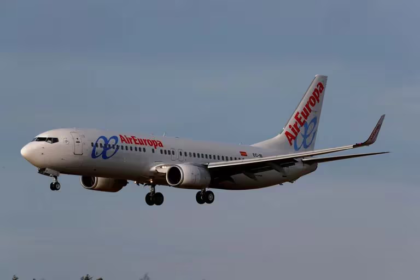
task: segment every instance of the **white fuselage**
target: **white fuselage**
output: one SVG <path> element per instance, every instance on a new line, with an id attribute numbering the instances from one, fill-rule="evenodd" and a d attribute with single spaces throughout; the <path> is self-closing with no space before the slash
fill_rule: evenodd
<path id="1" fill-rule="evenodd" d="M 46 132 L 39 135 L 22 149 L 21 153 L 30 163 L 40 169 L 48 168 L 62 174 L 99 177 L 130 180 L 146 184 L 152 181 L 159 185 L 168 185 L 164 175 L 166 167 L 184 163 L 204 166 L 210 162 L 231 161 L 278 155 L 282 152 L 250 146 L 194 141 L 185 139 L 136 134 L 122 134 L 90 129 L 58 129 Z M 255 178 L 240 174 L 232 176 L 233 180 L 211 184 L 211 188 L 235 190 L 256 189 L 294 181 L 300 177 L 316 170 L 317 164 L 307 165 L 298 160 L 294 165 L 284 168 L 284 173 L 272 169 L 255 174 Z"/>

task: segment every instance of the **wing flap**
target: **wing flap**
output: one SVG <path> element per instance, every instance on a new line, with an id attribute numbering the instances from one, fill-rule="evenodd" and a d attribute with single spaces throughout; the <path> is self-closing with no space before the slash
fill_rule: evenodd
<path id="1" fill-rule="evenodd" d="M 302 159 L 303 162 L 308 163 L 319 163 L 330 162 L 335 161 L 348 159 L 362 157 L 371 156 L 375 155 L 386 154 L 390 152 L 376 152 L 378 153 L 373 153 L 357 154 L 347 155 L 330 157 L 316 158 L 306 158 Z"/>

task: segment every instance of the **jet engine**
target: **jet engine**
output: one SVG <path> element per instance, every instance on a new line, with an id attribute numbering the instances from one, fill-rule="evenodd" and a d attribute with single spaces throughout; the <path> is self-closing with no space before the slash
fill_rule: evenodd
<path id="1" fill-rule="evenodd" d="M 210 184 L 211 180 L 211 176 L 208 170 L 204 167 L 187 164 L 178 164 L 180 165 L 171 166 L 167 171 L 166 176 L 166 180 L 169 185 L 173 187 L 189 189 L 200 189 L 207 188 Z"/>
<path id="2" fill-rule="evenodd" d="M 129 183 L 126 180 L 114 179 L 98 177 L 82 176 L 81 178 L 81 182 L 82 186 L 86 189 L 91 190 L 106 192 L 117 192 L 119 191 Z"/>

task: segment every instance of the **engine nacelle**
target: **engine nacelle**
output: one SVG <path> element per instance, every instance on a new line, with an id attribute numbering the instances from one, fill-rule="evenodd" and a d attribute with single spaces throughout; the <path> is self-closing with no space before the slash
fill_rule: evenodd
<path id="1" fill-rule="evenodd" d="M 209 172 L 206 168 L 198 166 L 187 164 L 181 164 L 170 167 L 167 171 L 166 176 L 166 180 L 169 185 L 173 187 L 189 189 L 200 189 L 207 188 L 210 184 L 211 180 L 211 176 Z"/>
<path id="2" fill-rule="evenodd" d="M 81 178 L 81 182 L 82 186 L 86 189 L 91 190 L 106 192 L 117 192 L 119 191 L 128 184 L 127 180 L 114 179 L 98 177 L 82 176 Z"/>

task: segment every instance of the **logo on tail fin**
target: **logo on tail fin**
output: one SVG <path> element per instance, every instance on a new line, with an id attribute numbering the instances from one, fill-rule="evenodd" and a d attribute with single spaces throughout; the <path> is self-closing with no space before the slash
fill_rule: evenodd
<path id="1" fill-rule="evenodd" d="M 303 127 L 304 128 L 304 132 L 300 134 L 302 137 L 302 141 L 300 145 L 298 145 L 298 138 L 297 136 L 294 142 L 294 147 L 295 151 L 299 151 L 303 146 L 304 149 L 308 149 L 312 144 L 315 138 L 317 131 L 317 124 L 318 120 L 316 116 L 308 123 L 306 121 Z"/>
<path id="2" fill-rule="evenodd" d="M 311 114 L 312 110 L 320 101 L 320 96 L 324 90 L 324 86 L 320 81 L 308 99 L 306 104 L 301 111 L 297 111 L 294 117 L 295 121 L 294 125 L 289 124 L 289 130 L 285 130 L 285 135 L 289 142 L 290 146 L 292 146 L 292 142 L 298 137 L 301 128 L 305 128 L 305 132 L 306 138 L 303 133 L 302 135 L 306 144 L 306 140 L 312 133 L 307 133 L 309 128 L 310 124 L 308 126 L 307 120 Z M 315 122 L 313 130 L 315 129 L 317 122 L 316 116 L 311 120 L 311 124 L 315 118 Z M 298 150 L 302 147 L 297 147 L 296 140 L 295 142 L 295 150 Z M 312 144 L 314 137 L 312 137 L 311 144 Z M 305 145 L 301 144 L 306 148 Z M 309 143 L 308 147 L 311 145 Z"/>

